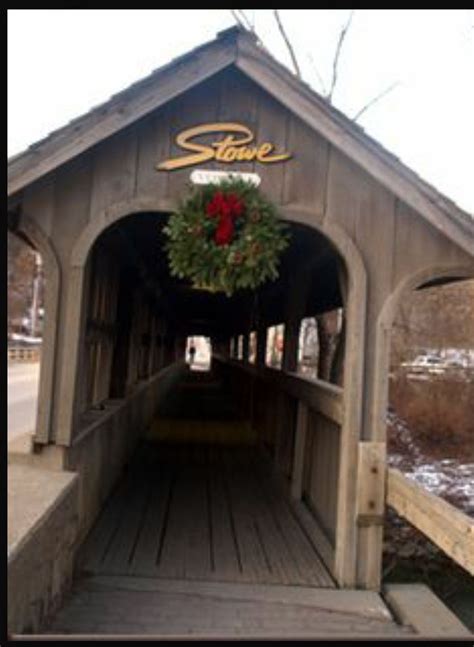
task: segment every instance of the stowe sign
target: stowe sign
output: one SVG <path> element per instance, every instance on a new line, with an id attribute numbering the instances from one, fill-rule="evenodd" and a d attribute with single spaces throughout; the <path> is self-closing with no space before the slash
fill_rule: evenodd
<path id="1" fill-rule="evenodd" d="M 199 125 L 182 131 L 176 136 L 176 144 L 185 151 L 192 151 L 192 154 L 171 158 L 158 164 L 155 169 L 159 170 L 170 171 L 214 160 L 223 163 L 227 163 L 256 161 L 265 164 L 285 161 L 291 158 L 291 153 L 273 153 L 275 145 L 269 142 L 263 142 L 258 145 L 250 145 L 255 139 L 254 133 L 247 127 L 241 124 L 230 122 L 222 122 Z M 194 139 L 200 136 L 212 133 L 223 133 L 225 137 L 210 144 L 197 143 Z"/>

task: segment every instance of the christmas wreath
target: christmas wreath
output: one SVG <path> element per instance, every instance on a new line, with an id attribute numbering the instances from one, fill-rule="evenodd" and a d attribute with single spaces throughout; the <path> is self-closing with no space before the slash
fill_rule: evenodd
<path id="1" fill-rule="evenodd" d="M 180 278 L 190 279 L 194 288 L 225 292 L 230 297 L 238 289 L 254 289 L 268 280 L 275 280 L 278 276 L 278 264 L 280 255 L 287 246 L 289 237 L 287 226 L 279 219 L 275 206 L 253 185 L 240 179 L 226 179 L 218 185 L 208 184 L 193 188 L 190 195 L 170 218 L 164 230 L 168 238 L 166 246 L 171 274 Z"/>

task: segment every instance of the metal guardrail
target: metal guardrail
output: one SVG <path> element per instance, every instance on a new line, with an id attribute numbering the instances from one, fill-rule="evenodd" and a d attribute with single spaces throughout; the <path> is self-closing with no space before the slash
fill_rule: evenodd
<path id="1" fill-rule="evenodd" d="M 35 362 L 40 361 L 41 353 L 41 347 L 39 346 L 27 347 L 29 346 L 8 346 L 8 362 Z"/>

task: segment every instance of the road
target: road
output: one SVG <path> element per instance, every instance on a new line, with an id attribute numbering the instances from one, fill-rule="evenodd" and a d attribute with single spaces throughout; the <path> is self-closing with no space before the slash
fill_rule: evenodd
<path id="1" fill-rule="evenodd" d="M 9 441 L 18 436 L 27 432 L 33 432 L 35 425 L 36 417 L 37 395 L 40 363 L 12 363 L 8 365 L 8 439 Z"/>

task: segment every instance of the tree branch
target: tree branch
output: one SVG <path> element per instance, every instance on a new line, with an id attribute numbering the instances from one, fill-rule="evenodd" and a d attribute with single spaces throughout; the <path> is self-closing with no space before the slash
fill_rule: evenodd
<path id="1" fill-rule="evenodd" d="M 232 15 L 237 24 L 245 30 L 251 32 L 256 37 L 257 41 L 261 48 L 268 52 L 268 49 L 255 29 L 255 27 L 248 18 L 243 10 L 231 10 Z"/>
<path id="2" fill-rule="evenodd" d="M 247 29 L 255 34 L 255 30 L 253 25 L 243 10 L 238 10 L 238 14 L 239 14 Z"/>
<path id="3" fill-rule="evenodd" d="M 401 85 L 399 81 L 393 83 L 388 87 L 372 99 L 360 109 L 352 119 L 355 122 L 370 108 L 392 91 L 398 86 Z"/>
<path id="4" fill-rule="evenodd" d="M 352 10 L 345 24 L 340 32 L 338 41 L 333 61 L 332 77 L 329 92 L 310 54 L 308 57 L 326 99 L 332 104 L 333 95 L 338 81 L 340 57 L 347 34 L 351 26 L 355 10 Z M 278 10 L 273 10 L 274 17 L 291 58 L 295 75 L 302 80 L 301 70 L 296 55 L 295 50 L 289 38 Z M 256 32 L 255 27 L 243 10 L 231 10 L 232 15 L 236 23 L 244 29 L 254 34 L 259 44 L 264 50 L 268 51 L 258 33 Z M 397 87 L 401 83 L 397 81 L 382 91 L 362 107 L 352 119 L 355 122 L 368 110 Z"/>
<path id="5" fill-rule="evenodd" d="M 274 16 L 281 34 L 284 40 L 290 55 L 292 61 L 296 76 L 300 79 L 302 78 L 301 73 L 293 47 L 289 39 L 285 29 L 282 23 L 278 10 L 273 10 Z"/>
<path id="6" fill-rule="evenodd" d="M 236 10 L 230 9 L 232 10 L 230 10 L 234 19 L 238 25 L 245 29 L 247 29 L 246 25 L 243 22 L 238 14 Z"/>
<path id="7" fill-rule="evenodd" d="M 346 36 L 351 24 L 354 13 L 354 10 L 352 10 L 347 21 L 345 25 L 341 30 L 335 54 L 333 61 L 333 71 L 331 84 L 329 93 L 326 98 L 331 104 L 333 94 L 335 89 L 338 77 L 339 65 L 339 60 L 343 44 Z"/>
<path id="8" fill-rule="evenodd" d="M 310 54 L 308 54 L 308 59 L 312 67 L 316 77 L 321 87 L 323 95 L 327 97 L 328 91 L 327 93 L 327 88 L 323 79 L 317 68 L 316 64 L 315 64 L 313 56 Z"/>

